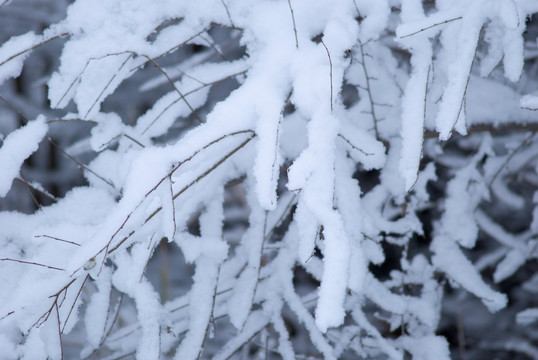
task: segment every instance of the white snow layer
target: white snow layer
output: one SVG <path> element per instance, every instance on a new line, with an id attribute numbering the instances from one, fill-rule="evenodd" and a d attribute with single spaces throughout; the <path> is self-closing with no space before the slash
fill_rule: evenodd
<path id="1" fill-rule="evenodd" d="M 33 153 L 37 150 L 40 142 L 46 134 L 48 129 L 44 116 L 40 116 L 36 120 L 28 122 L 25 126 L 12 132 L 3 140 L 3 144 L 0 148 L 0 166 L 1 170 L 0 177 L 0 197 L 5 197 L 11 187 L 13 181 L 18 175 L 23 162 Z"/>

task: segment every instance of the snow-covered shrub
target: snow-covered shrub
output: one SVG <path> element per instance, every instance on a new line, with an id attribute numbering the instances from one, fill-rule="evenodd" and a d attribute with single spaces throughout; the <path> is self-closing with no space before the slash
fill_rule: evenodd
<path id="1" fill-rule="evenodd" d="M 536 24 L 531 20 L 538 7 L 535 0 L 337 0 L 198 0 L 194 1 L 76 0 L 64 12 L 65 1 L 51 1 L 51 23 L 23 34 L 17 27 L 0 48 L 1 112 L 9 124 L 0 126 L 0 196 L 10 199 L 0 216 L 0 356 L 9 359 L 115 359 L 133 357 L 138 359 L 325 358 L 449 359 L 452 354 L 463 358 L 486 352 L 515 352 L 536 357 L 536 331 L 525 330 L 538 319 L 538 307 L 530 299 L 538 290 L 538 275 L 531 273 L 538 254 L 538 147 L 535 134 L 538 124 Z M 23 193 L 10 191 L 14 181 L 25 184 L 39 208 L 33 212 L 27 204 L 14 212 Z M 0 13 L 14 11 L 18 1 L 0 3 Z M 501 328 L 486 335 L 479 333 L 493 322 Z M 38 94 L 46 81 L 46 99 Z M 77 177 L 77 168 L 83 172 L 84 184 Z"/>

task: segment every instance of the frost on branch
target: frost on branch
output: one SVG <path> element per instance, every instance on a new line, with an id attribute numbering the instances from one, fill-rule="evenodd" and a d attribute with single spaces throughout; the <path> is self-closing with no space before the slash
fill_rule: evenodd
<path id="1" fill-rule="evenodd" d="M 30 0 L 0 4 L 1 19 L 27 14 L 28 21 L 7 23 L 0 51 L 0 134 L 0 348 L 7 359 L 117 358 L 160 359 L 240 358 L 425 359 L 474 358 L 536 353 L 537 334 L 529 330 L 538 317 L 532 298 L 538 293 L 538 275 L 531 273 L 538 254 L 538 181 L 537 112 L 538 6 L 531 0 L 458 1 L 382 0 L 169 1 L 101 0 L 52 1 L 50 5 Z M 499 323 L 498 331 L 485 324 Z"/>

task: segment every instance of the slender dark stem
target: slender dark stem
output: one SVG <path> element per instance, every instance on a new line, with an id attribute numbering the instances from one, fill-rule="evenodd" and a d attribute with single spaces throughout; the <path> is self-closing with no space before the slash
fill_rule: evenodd
<path id="1" fill-rule="evenodd" d="M 363 150 L 354 145 L 351 141 L 341 134 L 339 134 L 337 135 L 341 138 L 349 145 L 354 149 L 362 153 L 367 156 L 371 156 L 375 154 L 369 153 L 367 153 Z"/>
<path id="2" fill-rule="evenodd" d="M 240 72 L 229 75 L 209 83 L 204 84 L 192 90 L 185 93 L 184 96 L 187 96 L 200 90 L 204 88 L 218 83 L 246 73 L 248 71 L 246 70 Z M 174 100 L 161 111 L 146 127 L 141 133 L 142 135 L 146 133 L 156 122 L 160 117 L 174 105 L 179 101 L 183 100 L 183 96 L 179 98 Z"/>
<path id="3" fill-rule="evenodd" d="M 400 39 L 412 36 L 437 26 L 443 25 L 451 22 L 454 21 L 462 19 L 462 16 L 447 20 L 446 20 L 442 22 L 438 23 L 432 25 L 421 29 L 412 33 L 401 36 L 400 35 Z"/>
<path id="4" fill-rule="evenodd" d="M 232 19 L 227 5 L 224 0 L 221 0 L 221 4 L 222 3 L 224 7 L 228 18 L 232 27 L 232 28 L 236 28 Z"/>
<path id="5" fill-rule="evenodd" d="M 17 259 L 5 258 L 1 258 L 0 261 L 4 261 L 17 262 L 17 263 L 33 265 L 59 271 L 65 271 L 65 269 L 60 268 L 39 263 L 35 262 L 21 260 Z"/>
<path id="6" fill-rule="evenodd" d="M 64 322 L 64 324 L 62 328 L 61 333 L 63 333 L 66 325 L 67 325 L 69 319 L 76 305 L 76 303 L 81 294 L 89 275 L 86 275 L 85 279 L 84 279 L 82 284 L 79 289 L 75 298 L 72 304 L 68 314 Z"/>
<path id="7" fill-rule="evenodd" d="M 63 154 L 78 165 L 81 168 L 89 172 L 104 182 L 109 185 L 114 189 L 116 189 L 113 183 L 109 180 L 98 174 L 90 168 L 69 154 L 60 146 L 49 137 L 47 137 L 47 139 L 51 145 L 52 145 L 56 148 Z"/>
<path id="8" fill-rule="evenodd" d="M 45 40 L 31 47 L 21 51 L 11 56 L 2 62 L 0 63 L 0 67 L 1 66 L 17 57 L 35 49 L 36 48 L 46 44 L 56 39 L 64 37 L 70 34 L 66 33 L 63 33 L 61 34 L 60 34 Z M 4 2 L 0 7 L 4 5 L 6 3 Z"/>
<path id="9" fill-rule="evenodd" d="M 291 17 L 292 17 L 293 27 L 295 39 L 296 46 L 297 50 L 299 48 L 298 37 L 297 32 L 295 19 L 294 15 L 294 11 L 291 2 L 291 0 L 288 0 L 288 4 L 290 9 Z"/>
<path id="10" fill-rule="evenodd" d="M 193 113 L 200 123 L 204 123 L 205 122 L 198 114 L 188 101 L 185 96 L 178 88 L 174 83 L 173 81 L 162 67 L 156 63 L 156 61 L 145 55 L 142 55 L 146 58 L 163 74 L 171 85 L 179 95 L 180 97 L 185 103 L 191 112 Z"/>
<path id="11" fill-rule="evenodd" d="M 173 196 L 174 200 L 195 184 L 213 171 L 229 158 L 243 147 L 254 138 L 255 134 L 253 130 L 243 130 L 224 135 L 214 140 L 195 152 L 189 157 L 181 162 L 177 165 L 151 189 L 148 192 L 145 196 L 145 198 L 152 192 L 156 190 L 160 185 L 164 181 L 170 176 L 183 164 L 189 161 L 197 155 L 198 153 L 216 143 L 230 136 L 241 134 L 250 133 L 251 135 L 244 141 L 230 152 L 223 156 L 219 161 L 187 185 L 185 186 Z M 128 238 L 134 234 L 134 230 L 110 249 L 108 249 L 114 238 L 125 225 L 133 213 L 130 213 L 117 230 L 111 237 L 106 247 L 100 250 L 99 252 L 106 251 L 106 254 L 110 254 L 119 248 Z M 145 224 L 151 220 L 154 216 L 162 210 L 161 206 L 147 217 L 143 224 Z"/>
<path id="12" fill-rule="evenodd" d="M 175 46 L 155 57 L 152 57 L 153 60 L 156 60 L 172 52 L 178 48 L 186 44 L 203 33 L 209 30 L 209 28 L 205 28 L 193 35 L 183 42 Z M 147 60 L 141 64 L 134 67 L 130 69 L 130 71 L 134 71 L 144 66 L 151 61 Z"/>
<path id="13" fill-rule="evenodd" d="M 329 61 L 330 69 L 330 105 L 331 113 L 333 110 L 333 66 L 331 56 L 329 50 L 321 38 L 321 43 L 324 47 L 327 53 Z"/>
<path id="14" fill-rule="evenodd" d="M 123 136 L 124 136 L 138 145 L 142 148 L 145 148 L 145 146 L 140 142 L 129 135 L 124 133 Z"/>
<path id="15" fill-rule="evenodd" d="M 41 205 L 38 201 L 33 192 L 34 187 L 30 185 L 23 175 L 22 170 L 19 171 L 20 177 L 20 181 L 27 186 L 28 191 L 37 208 L 37 209 L 41 209 Z"/>
<path id="16" fill-rule="evenodd" d="M 371 113 L 373 120 L 374 130 L 377 140 L 380 140 L 380 138 L 377 121 L 378 121 L 375 110 L 375 103 L 373 99 L 370 82 L 370 77 L 368 73 L 365 61 L 365 55 L 363 42 L 359 41 L 359 47 L 361 54 L 361 63 L 363 70 L 365 78 L 366 83 L 366 87 L 364 88 L 368 95 L 371 107 Z"/>
<path id="17" fill-rule="evenodd" d="M 82 246 L 80 244 L 75 242 L 66 240 L 51 236 L 47 235 L 36 235 L 33 237 L 40 238 L 46 238 L 55 240 L 61 242 L 67 243 L 78 246 Z"/>
<path id="18" fill-rule="evenodd" d="M 127 57 L 121 65 L 117 72 L 114 73 L 100 93 L 91 106 L 87 111 L 84 117 L 85 118 L 89 115 L 91 111 L 99 101 L 105 92 L 109 87 L 118 74 L 132 57 L 132 53 L 127 56 Z"/>
<path id="19" fill-rule="evenodd" d="M 531 142 L 536 133 L 532 132 L 520 143 L 518 147 L 513 150 L 503 163 L 498 169 L 492 177 L 488 184 L 488 189 L 491 189 L 492 186 L 495 181 L 505 167 L 515 155 L 517 153 Z"/>

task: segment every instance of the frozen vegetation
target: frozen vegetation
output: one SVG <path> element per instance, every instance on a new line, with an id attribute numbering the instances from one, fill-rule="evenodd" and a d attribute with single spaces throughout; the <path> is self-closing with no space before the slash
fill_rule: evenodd
<path id="1" fill-rule="evenodd" d="M 327 359 L 538 359 L 538 45 L 538 1 L 534 0 L 73 0 L 0 0 L 0 359 Z"/>

